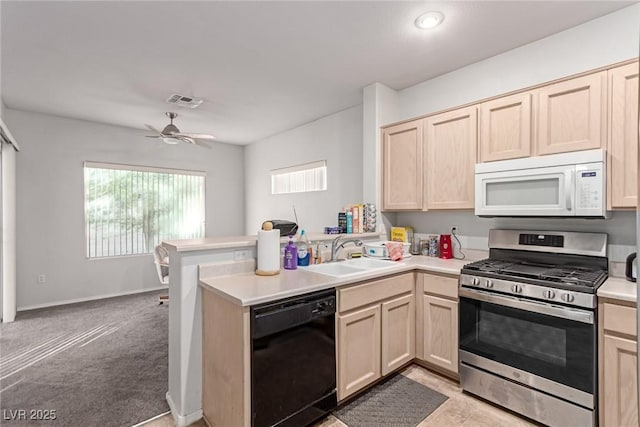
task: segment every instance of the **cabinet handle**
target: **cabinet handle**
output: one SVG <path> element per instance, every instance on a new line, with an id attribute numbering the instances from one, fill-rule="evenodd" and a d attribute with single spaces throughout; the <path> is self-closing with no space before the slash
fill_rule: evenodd
<path id="1" fill-rule="evenodd" d="M 574 185 L 575 171 L 566 171 L 565 174 L 565 191 L 566 209 L 571 212 L 572 209 L 572 196 Z"/>

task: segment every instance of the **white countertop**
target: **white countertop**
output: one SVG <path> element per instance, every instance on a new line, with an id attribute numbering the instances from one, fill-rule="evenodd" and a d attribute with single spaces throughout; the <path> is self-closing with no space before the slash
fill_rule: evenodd
<path id="1" fill-rule="evenodd" d="M 637 283 L 628 281 L 624 278 L 614 277 L 609 277 L 598 289 L 597 296 L 607 298 L 632 302 L 637 302 Z"/>
<path id="2" fill-rule="evenodd" d="M 301 267 L 296 270 L 281 270 L 280 274 L 273 276 L 257 276 L 253 272 L 234 275 L 221 276 L 201 279 L 200 284 L 203 288 L 213 291 L 235 303 L 246 306 L 273 301 L 306 293 L 373 279 L 384 276 L 418 269 L 438 273 L 453 275 L 459 275 L 461 268 L 471 260 L 445 259 L 422 256 L 413 256 L 397 262 L 389 261 L 390 268 L 377 269 L 343 277 L 334 277 L 313 272 Z"/>
<path id="3" fill-rule="evenodd" d="M 175 240 L 163 241 L 162 244 L 179 252 L 218 249 L 234 248 L 252 246 L 256 246 L 257 235 L 250 235 L 248 236 L 237 236 L 209 237 L 197 239 Z M 307 236 L 310 241 L 320 241 L 332 240 L 340 235 L 337 234 L 309 233 Z M 379 233 L 358 233 L 356 234 L 341 234 L 340 236 L 355 238 L 368 238 L 379 237 L 384 239 L 386 235 Z M 281 243 L 285 244 L 289 241 L 286 235 L 281 238 Z"/>
<path id="4" fill-rule="evenodd" d="M 461 268 L 472 260 L 443 259 L 423 256 L 413 256 L 397 262 L 389 261 L 389 268 L 377 269 L 342 277 L 335 277 L 321 274 L 311 271 L 304 267 L 300 267 L 296 270 L 281 270 L 280 274 L 273 276 L 257 276 L 252 272 L 201 278 L 200 285 L 204 288 L 213 291 L 235 303 L 245 306 L 259 304 L 330 288 L 337 287 L 385 276 L 415 270 L 452 275 L 459 275 Z M 630 282 L 623 278 L 615 277 L 610 277 L 598 289 L 597 296 L 625 301 L 636 302 L 636 283 Z"/>

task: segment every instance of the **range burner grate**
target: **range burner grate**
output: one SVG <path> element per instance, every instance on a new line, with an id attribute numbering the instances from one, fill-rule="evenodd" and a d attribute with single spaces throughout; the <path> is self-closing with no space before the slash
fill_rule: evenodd
<path id="1" fill-rule="evenodd" d="M 519 277 L 539 280 L 554 283 L 562 283 L 592 287 L 596 286 L 606 279 L 608 273 L 604 270 L 575 266 L 560 266 L 512 262 L 488 259 L 484 259 L 467 265 L 464 268 L 471 271 L 478 271 L 496 274 L 508 278 Z"/>

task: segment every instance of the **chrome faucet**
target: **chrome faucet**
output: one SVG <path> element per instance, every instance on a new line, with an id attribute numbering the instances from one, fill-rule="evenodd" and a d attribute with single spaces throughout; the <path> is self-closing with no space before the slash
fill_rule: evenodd
<path id="1" fill-rule="evenodd" d="M 358 247 L 363 245 L 363 242 L 359 239 L 354 238 L 345 240 L 339 244 L 338 243 L 341 238 L 346 236 L 340 235 L 334 239 L 331 246 L 331 258 L 329 262 L 337 261 L 336 257 L 339 250 L 343 248 L 345 244 L 349 243 L 353 243 Z"/>

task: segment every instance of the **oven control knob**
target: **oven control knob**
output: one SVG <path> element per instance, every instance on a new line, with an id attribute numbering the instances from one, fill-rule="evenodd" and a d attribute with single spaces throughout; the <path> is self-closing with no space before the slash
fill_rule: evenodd
<path id="1" fill-rule="evenodd" d="M 512 292 L 517 294 L 522 293 L 522 286 L 517 284 L 513 284 L 511 288 Z"/>
<path id="2" fill-rule="evenodd" d="M 550 299 L 554 299 L 555 297 L 555 292 L 552 290 L 544 290 L 543 295 L 545 298 Z"/>
<path id="3" fill-rule="evenodd" d="M 565 302 L 569 302 L 567 303 L 573 302 L 575 298 L 573 294 L 569 293 L 565 293 L 561 295 L 561 299 Z"/>
<path id="4" fill-rule="evenodd" d="M 478 286 L 479 284 L 479 279 L 474 277 L 473 279 L 472 277 L 472 282 L 470 283 L 474 286 Z"/>
<path id="5" fill-rule="evenodd" d="M 490 280 L 486 280 L 485 284 L 483 285 L 487 288 L 492 288 L 493 286 L 493 282 Z"/>

